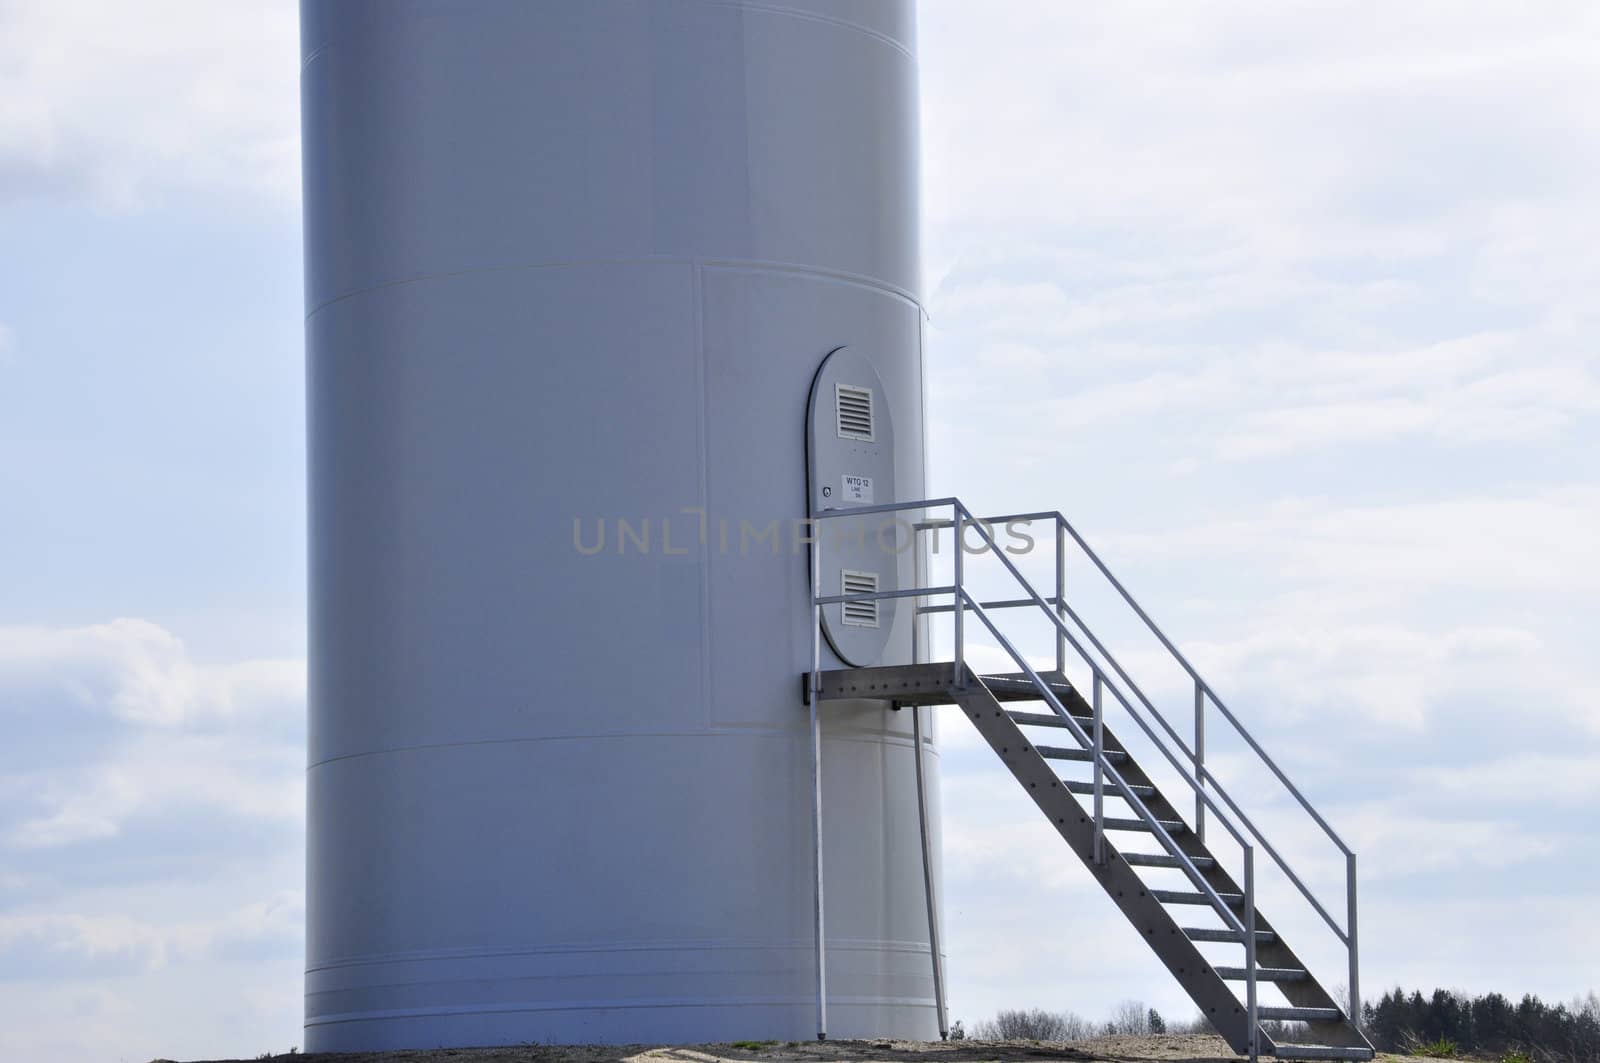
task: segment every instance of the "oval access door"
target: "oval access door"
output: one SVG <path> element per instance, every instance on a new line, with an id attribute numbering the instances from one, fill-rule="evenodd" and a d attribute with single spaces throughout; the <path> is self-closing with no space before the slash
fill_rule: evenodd
<path id="1" fill-rule="evenodd" d="M 882 382 L 868 358 L 847 347 L 839 347 L 826 356 L 812 383 L 807 419 L 808 503 L 812 517 L 824 511 L 887 504 L 895 501 L 893 427 Z M 812 534 L 821 536 L 822 595 L 867 593 L 897 589 L 900 554 L 911 547 L 912 535 L 902 514 L 879 513 L 856 518 L 836 517 L 816 522 Z M 824 633 L 838 656 L 848 665 L 862 667 L 880 663 L 892 630 L 897 600 L 829 604 L 822 609 Z"/>

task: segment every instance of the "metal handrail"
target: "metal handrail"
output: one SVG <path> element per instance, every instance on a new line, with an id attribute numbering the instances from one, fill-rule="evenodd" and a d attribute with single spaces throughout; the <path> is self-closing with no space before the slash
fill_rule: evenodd
<path id="1" fill-rule="evenodd" d="M 1345 855 L 1353 855 L 1353 852 L 1220 698 L 1214 689 L 1155 622 L 1065 516 L 1058 510 L 981 517 L 969 517 L 980 526 L 1002 524 L 1018 521 L 1053 520 L 1070 535 L 1089 559 L 1169 653 L 1216 706 L 1302 807 Z M 953 521 L 924 521 L 914 526 L 918 531 L 954 527 Z M 938 508 L 957 500 L 941 499 L 929 504 L 929 508 Z M 991 548 L 998 549 L 985 534 Z M 1089 635 L 1088 627 L 1080 624 Z M 858 514 L 864 510 L 851 510 Z"/>
<path id="2" fill-rule="evenodd" d="M 1065 619 L 1049 611 L 1052 604 L 1065 616 L 1069 611 L 1060 572 L 1056 573 L 1056 596 L 1044 600 L 994 541 L 993 533 L 955 498 L 929 503 L 892 503 L 826 511 L 814 515 L 813 522 L 843 515 L 862 515 L 923 507 L 950 506 L 950 526 L 956 529 L 954 585 L 948 587 L 830 596 L 821 595 L 821 534 L 811 536 L 811 608 L 813 612 L 811 692 L 814 760 L 821 755 L 821 739 L 816 728 L 816 709 L 821 691 L 821 607 L 827 603 L 951 595 L 955 624 L 954 685 L 966 685 L 965 635 L 963 625 L 968 607 L 977 616 L 1075 738 L 1094 752 L 1094 861 L 1103 864 L 1106 823 L 1101 785 L 1107 780 L 1142 819 L 1151 833 L 1245 946 L 1246 1034 L 1251 1061 L 1258 1055 L 1258 970 L 1256 966 L 1256 890 L 1254 886 L 1254 847 L 1154 731 L 1067 628 Z M 1209 807 L 1242 848 L 1245 871 L 1245 917 L 1237 916 L 1144 801 L 1106 756 L 1101 689 L 1107 687 L 1195 793 L 1198 807 Z M 965 523 L 975 523 L 984 542 L 1030 597 L 993 604 L 1005 608 L 1036 604 L 1058 629 L 1058 665 L 1068 643 L 1094 673 L 1094 735 L 1091 739 L 1051 689 L 989 616 L 989 612 L 963 585 Z M 1150 701 L 1082 621 L 1074 615 L 1074 620 L 1186 753 L 1194 757 Z M 818 1026 L 826 1037 L 826 1016 L 822 994 L 821 849 L 814 865 L 818 879 Z M 942 1017 L 938 946 L 933 946 L 934 994 Z M 928 919 L 933 930 L 933 891 L 928 878 Z M 816 794 L 816 823 L 821 823 L 821 794 Z M 1059 534 L 1055 544 L 1060 564 L 1062 543 Z M 926 526 L 914 524 L 914 536 Z M 931 611 L 919 606 L 914 615 Z M 813 774 L 813 787 L 819 789 L 819 780 Z"/>
<path id="3" fill-rule="evenodd" d="M 1184 780 L 1244 849 L 1251 849 L 1250 842 L 1187 770 L 1143 720 L 1118 687 L 1104 673 L 1049 606 L 1066 604 L 1040 595 L 1006 555 L 984 525 L 1013 520 L 1059 518 L 1059 513 L 1022 514 L 1008 517 L 977 518 L 955 497 L 931 500 L 844 507 L 820 511 L 810 519 L 815 522 L 842 517 L 853 517 L 918 509 L 953 508 L 952 521 L 922 521 L 912 526 L 916 530 L 970 524 L 977 527 L 989 551 L 996 556 L 1029 597 L 1021 601 L 1038 606 L 1094 673 L 1096 680 L 1111 691 Z M 826 596 L 820 594 L 820 566 L 813 566 L 813 609 L 820 615 L 820 606 L 829 604 L 951 594 L 973 610 L 1041 692 L 1042 698 L 1060 715 L 1071 735 L 1090 748 L 1095 744 L 1037 674 L 996 627 L 984 607 L 966 591 L 960 578 L 964 551 L 958 542 L 955 554 L 957 575 L 954 585 Z M 1145 815 L 1159 837 L 1171 843 L 1168 847 L 1195 874 L 1199 873 L 1130 789 L 1121 795 Z M 813 693 L 820 693 L 820 622 L 814 632 Z M 1074 613 L 1074 620 L 1130 686 L 1133 682 Z M 1171 727 L 1141 692 L 1140 699 L 1170 734 Z M 1242 931 L 1228 906 L 1216 898 L 1220 914 Z M 956 657 L 958 683 L 963 680 L 964 655 L 958 645 Z M 820 554 L 821 536 L 811 538 L 813 558 Z M 1192 759 L 1192 753 L 1174 732 L 1173 738 Z M 1117 781 L 1121 777 L 1106 761 L 1105 768 Z M 951 607 L 958 620 L 965 610 Z M 1208 885 L 1202 889 L 1216 897 Z M 1010 608 L 1011 601 L 997 604 Z"/>
<path id="4" fill-rule="evenodd" d="M 1204 767 L 1197 750 L 1197 773 L 1203 782 L 1208 780 L 1349 952 L 1350 1019 L 1357 1025 L 1360 1021 L 1355 854 L 1216 693 L 1214 689 L 1155 622 L 1064 515 L 1058 511 L 1049 515 L 1065 530 L 1126 603 L 1196 684 L 1197 737 L 1203 737 L 1203 702 L 1209 700 L 1346 858 L 1346 925 L 1343 929 L 1212 773 Z"/>
<path id="5" fill-rule="evenodd" d="M 1108 688 L 1168 759 L 1174 768 L 1191 788 L 1199 791 L 1198 783 L 1142 720 L 1116 685 L 1112 683 L 1063 623 L 1043 604 L 1045 599 L 1036 592 L 1011 561 L 1002 554 L 997 554 L 1002 562 L 1052 621 L 1063 636 L 1090 668 L 1096 680 Z M 1221 808 L 1202 793 L 1205 802 L 1241 846 L 1248 846 L 1248 840 L 1233 825 Z M 1092 742 L 1065 710 L 1060 709 L 1065 716 L 1068 730 L 1086 746 Z M 986 620 L 986 624 L 1016 660 L 1018 656 L 1005 638 L 996 632 L 992 623 Z M 963 589 L 959 595 L 982 617 L 981 608 Z M 1053 706 L 1060 706 L 1053 693 L 1046 689 L 1047 699 Z M 1035 673 L 1025 662 L 1017 661 L 1031 678 Z M 993 545 L 986 532 L 980 527 L 980 532 Z"/>
<path id="6" fill-rule="evenodd" d="M 1360 1024 L 1359 969 L 1357 922 L 1356 855 L 1228 707 L 1189 660 L 1166 635 L 1065 516 L 1058 511 L 990 516 L 976 521 L 986 542 L 1015 577 L 1027 583 L 990 537 L 986 528 L 1018 521 L 1051 520 L 1073 540 L 1196 685 L 1196 745 L 1191 751 L 1159 710 L 1144 696 L 1082 619 L 1062 601 L 1058 607 L 1076 623 L 1182 749 L 1189 753 L 1196 767 L 1197 783 L 1185 777 L 1200 798 L 1207 780 L 1349 952 L 1349 1017 L 1353 1024 Z M 1203 763 L 1204 703 L 1208 700 L 1215 705 L 1227 721 L 1346 858 L 1346 924 L 1343 928 L 1222 785 Z M 1203 814 L 1197 799 L 1197 820 L 1203 833 Z M 926 522 L 930 526 L 951 527 L 954 522 Z M 1056 616 L 1049 616 L 1058 628 L 1062 625 Z M 957 554 L 962 553 L 958 537 Z M 1058 550 L 1058 565 L 1063 563 Z"/>
<path id="7" fill-rule="evenodd" d="M 819 596 L 816 600 L 817 605 L 873 601 L 954 593 L 956 588 L 952 586 L 904 589 L 893 591 L 885 591 Z"/>
<path id="8" fill-rule="evenodd" d="M 1199 740 L 1192 751 L 1164 716 L 1145 695 L 1083 620 L 1064 602 L 1033 595 L 1035 605 L 1048 602 L 1068 614 L 1164 729 L 1196 765 L 1196 775 L 1201 785 L 1208 780 L 1345 947 L 1355 949 L 1354 853 L 1225 704 L 1211 686 L 1167 636 L 1059 510 L 977 517 L 968 513 L 988 546 L 1026 587 L 1027 581 L 1002 553 L 988 532 L 988 527 L 1020 521 L 1051 520 L 1068 533 L 1105 578 L 1196 684 L 1197 691 L 1219 709 L 1225 718 L 1346 858 L 1347 926 L 1343 928 L 1243 810 L 1213 773 L 1204 768 Z M 917 529 L 953 528 L 955 521 L 921 521 Z M 1197 704 L 1197 737 L 1203 736 L 1202 705 Z M 1186 778 L 1199 797 L 1204 788 Z M 1357 984 L 1352 964 L 1351 985 Z M 958 539 L 957 554 L 962 552 Z"/>
<path id="9" fill-rule="evenodd" d="M 1083 537 L 1060 512 L 1056 511 L 1035 519 L 1053 518 L 1072 536 L 1084 553 L 1136 614 L 1213 703 L 1325 833 L 1345 855 L 1352 855 L 1352 851 L 1310 803 L 1223 702 L 1210 685 L 1154 621 L 1087 543 Z"/>
<path id="10" fill-rule="evenodd" d="M 1061 717 L 1070 733 L 1084 745 L 1096 750 L 1096 770 L 1109 776 L 1124 799 L 1143 817 L 1155 836 L 1176 859 L 1197 887 L 1210 899 L 1225 923 L 1243 935 L 1246 926 L 1208 883 L 1139 796 L 1127 786 L 1095 740 L 1089 737 L 1030 665 L 998 629 L 984 607 L 962 587 L 963 549 L 959 541 L 955 552 L 956 578 L 953 586 L 882 591 L 850 595 L 813 595 L 813 609 L 819 612 L 822 604 L 950 594 L 966 608 L 951 607 L 957 619 L 956 678 L 958 685 L 966 681 L 960 620 L 968 607 L 974 612 L 1038 689 L 1043 700 Z M 1200 786 L 1142 718 L 1118 688 L 1048 606 L 1065 604 L 1039 595 L 994 540 L 987 528 L 956 497 L 935 500 L 830 509 L 813 514 L 812 521 L 921 509 L 952 507 L 951 522 L 919 522 L 914 529 L 976 525 L 986 544 L 1030 597 L 1025 601 L 1042 609 L 1093 672 L 1097 683 L 1109 689 L 1171 763 L 1175 769 L 1247 853 L 1253 851 L 1250 842 Z M 820 668 L 820 623 L 814 634 L 814 663 Z M 820 554 L 821 535 L 813 535 L 813 558 Z M 820 565 L 813 570 L 814 588 L 820 592 Z M 1028 519 L 1025 515 L 1014 518 L 994 518 L 993 524 L 1005 519 Z M 813 684 L 820 684 L 820 677 L 814 669 Z M 1150 705 L 1151 712 L 1160 720 L 1160 714 Z M 1188 748 L 1173 735 L 1187 754 Z M 1127 683 L 1126 673 L 1116 666 Z M 814 695 L 821 687 L 814 685 Z"/>
<path id="11" fill-rule="evenodd" d="M 1018 521 L 1053 520 L 1070 535 L 1089 559 L 1169 653 L 1191 678 L 1316 823 L 1347 857 L 1354 853 L 1221 699 L 1213 688 L 1149 615 L 1065 516 L 1059 511 L 1040 511 L 1031 513 L 1006 514 L 972 519 L 987 525 L 1003 524 Z M 953 527 L 953 521 L 925 521 L 913 526 L 918 530 Z M 929 504 L 928 508 L 936 508 L 953 503 L 956 499 L 941 499 Z M 1088 635 L 1088 627 L 1080 624 Z M 851 510 L 858 514 L 864 510 Z M 999 549 L 991 542 L 991 548 Z"/>
<path id="12" fill-rule="evenodd" d="M 1061 607 L 1064 611 L 1082 631 L 1091 644 L 1105 659 L 1149 712 L 1154 716 L 1181 750 L 1192 760 L 1196 760 L 1196 754 L 1178 734 L 1111 653 L 1075 611 L 1063 602 Z"/>
<path id="13" fill-rule="evenodd" d="M 1177 734 L 1165 718 L 1127 675 L 1115 658 L 1071 607 L 1062 605 L 1066 612 L 1081 629 L 1090 642 L 1106 659 L 1178 746 L 1197 766 L 1194 778 L 1184 777 L 1199 798 L 1204 795 L 1204 780 L 1210 779 L 1211 787 L 1224 801 L 1327 924 L 1342 944 L 1349 945 L 1349 937 L 1315 895 L 1305 884 L 1214 775 L 1202 766 L 1199 743 L 1193 751 Z M 1130 714 L 1142 725 L 1142 721 L 1130 710 Z M 1204 806 L 1214 809 L 1214 805 L 1208 802 Z"/>
<path id="14" fill-rule="evenodd" d="M 1253 1057 L 1258 1029 L 1256 1000 L 1254 848 L 1261 845 L 1349 951 L 1349 1020 L 1360 1025 L 1355 855 L 1119 580 L 1060 511 L 1053 511 L 978 518 L 956 497 L 825 510 L 811 516 L 813 524 L 830 518 L 951 507 L 951 519 L 911 523 L 913 534 L 945 528 L 957 529 L 953 584 L 850 595 L 822 595 L 820 581 L 821 533 L 812 535 L 813 588 L 813 694 L 820 693 L 821 609 L 828 604 L 912 597 L 920 599 L 950 596 L 952 605 L 917 605 L 912 614 L 954 613 L 956 686 L 966 683 L 964 616 L 971 609 L 1078 741 L 1091 750 L 1095 770 L 1096 858 L 1100 859 L 1102 836 L 1101 783 L 1104 778 L 1128 803 L 1227 924 L 1243 937 L 1247 955 L 1247 992 Z M 1207 701 L 1216 705 L 1228 722 L 1346 857 L 1346 924 L 1341 926 L 1204 763 L 1204 709 Z M 1195 795 L 1198 836 L 1204 838 L 1205 813 L 1209 810 L 1241 847 L 1244 860 L 1245 918 L 1241 919 L 1221 898 L 1108 759 L 1101 740 L 1102 690 L 1108 688 Z M 1195 741 L 1192 749 L 1065 598 L 1064 531 L 1073 540 L 1196 685 Z M 1041 676 L 997 627 L 990 610 L 1036 607 L 1051 621 L 1057 637 L 1057 670 L 1061 672 L 1069 644 L 1091 671 L 1095 686 L 1093 736 L 1077 723 Z M 995 525 L 1047 519 L 1056 522 L 1056 594 L 1041 595 L 996 542 L 991 531 Z M 965 529 L 977 525 L 987 551 L 998 559 L 1029 597 L 979 602 L 964 585 Z M 1177 756 L 1102 667 L 1102 659 L 1184 755 Z M 820 902 L 818 898 L 819 1021 L 822 1013 Z M 1068 626 L 1069 620 L 1100 655 L 1090 654 Z M 813 742 L 820 751 L 820 736 L 813 726 Z M 1212 799 L 1213 790 L 1228 810 Z M 815 812 L 820 821 L 820 794 Z"/>
<path id="15" fill-rule="evenodd" d="M 1075 737 L 1096 752 L 1095 766 L 1116 789 L 1121 797 L 1136 811 L 1170 855 L 1178 859 L 1182 868 L 1193 883 L 1206 895 L 1226 923 L 1243 937 L 1247 932 L 1247 926 L 1221 898 L 1144 802 L 1109 761 L 1101 742 L 1089 738 L 1057 698 L 1049 686 L 1005 637 L 985 611 L 963 589 L 959 595 L 1028 677 L 1046 702 L 1066 724 Z M 1247 852 L 1251 847 L 1241 837 L 1241 844 Z M 1096 672 L 1099 682 L 1104 682 L 1103 676 Z"/>
<path id="16" fill-rule="evenodd" d="M 1020 598 L 989 601 L 980 603 L 985 609 L 993 610 L 1030 607 L 1034 607 L 1036 603 L 1030 598 Z M 918 607 L 917 611 L 919 615 L 953 613 L 957 607 L 953 604 L 947 605 L 931 605 Z M 1058 604 L 1058 598 L 1050 597 L 1045 600 L 1052 605 Z M 925 592 L 930 595 L 942 592 L 937 588 L 931 588 Z"/>

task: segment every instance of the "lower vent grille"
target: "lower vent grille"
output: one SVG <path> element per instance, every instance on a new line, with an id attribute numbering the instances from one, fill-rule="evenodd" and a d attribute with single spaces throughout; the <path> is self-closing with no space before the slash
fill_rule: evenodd
<path id="1" fill-rule="evenodd" d="M 879 627 L 879 600 L 842 602 L 842 619 L 844 624 L 854 626 Z M 842 574 L 841 594 L 850 595 L 876 593 L 879 589 L 879 578 L 877 573 L 844 570 Z"/>

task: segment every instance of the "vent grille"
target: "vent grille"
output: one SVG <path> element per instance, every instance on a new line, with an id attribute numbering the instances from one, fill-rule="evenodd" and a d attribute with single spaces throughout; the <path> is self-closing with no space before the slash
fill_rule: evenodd
<path id="1" fill-rule="evenodd" d="M 879 624 L 879 600 L 842 602 L 842 620 L 845 625 L 877 628 Z M 850 595 L 876 593 L 879 588 L 879 578 L 877 573 L 844 570 L 842 574 L 841 594 Z"/>
<path id="2" fill-rule="evenodd" d="M 838 383 L 836 389 L 837 431 L 840 438 L 874 441 L 873 393 L 871 389 Z"/>

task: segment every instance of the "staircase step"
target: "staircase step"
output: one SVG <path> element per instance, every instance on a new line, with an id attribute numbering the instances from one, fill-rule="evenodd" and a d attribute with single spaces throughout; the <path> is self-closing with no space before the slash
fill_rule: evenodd
<path id="1" fill-rule="evenodd" d="M 1374 1053 L 1370 1048 L 1337 1046 L 1298 1044 L 1277 1045 L 1273 1053 L 1277 1058 L 1299 1060 L 1343 1060 L 1366 1061 L 1373 1059 Z"/>
<path id="2" fill-rule="evenodd" d="M 979 679 L 997 697 L 1012 699 L 1033 700 L 1042 700 L 1037 686 L 1025 675 L 980 675 Z M 1046 685 L 1058 700 L 1075 695 L 1075 689 L 1068 683 L 1047 680 Z"/>
<path id="3" fill-rule="evenodd" d="M 1064 728 L 1068 725 L 1062 718 L 1053 712 L 1045 713 L 1018 711 L 1010 711 L 1006 714 L 1020 726 L 1034 726 Z M 1094 723 L 1092 718 L 1075 716 L 1072 718 L 1087 733 L 1092 733 Z"/>
<path id="4" fill-rule="evenodd" d="M 1093 781 L 1064 780 L 1064 785 L 1069 792 L 1082 795 L 1092 795 L 1094 791 Z M 1156 796 L 1155 787 L 1142 785 L 1128 784 L 1135 795 L 1143 799 Z M 1102 787 L 1105 797 L 1115 797 L 1120 799 L 1122 795 L 1115 787 L 1108 783 L 1103 783 Z"/>
<path id="5" fill-rule="evenodd" d="M 1304 969 L 1258 967 L 1257 976 L 1259 981 L 1276 982 L 1291 982 L 1307 980 L 1309 976 Z M 1213 968 L 1218 976 L 1226 980 L 1245 981 L 1247 976 L 1246 969 L 1242 967 L 1220 966 Z"/>
<path id="6" fill-rule="evenodd" d="M 1092 762 L 1094 758 L 1091 750 L 1076 748 L 1071 748 L 1039 745 L 1035 747 L 1038 753 L 1046 759 L 1052 759 L 1085 762 Z M 1128 760 L 1128 755 L 1123 752 L 1107 750 L 1105 754 L 1106 759 L 1112 764 L 1123 763 Z"/>
<path id="7" fill-rule="evenodd" d="M 1212 906 L 1211 898 L 1204 893 L 1185 891 L 1151 890 L 1151 894 L 1161 903 L 1169 904 Z M 1244 902 L 1243 894 L 1234 893 L 1218 893 L 1221 900 L 1231 907 L 1242 907 Z"/>
<path id="8" fill-rule="evenodd" d="M 1100 793 L 1126 802 L 1101 821 L 1113 843 L 1105 847 L 1112 866 L 1097 868 L 1098 877 L 1165 965 L 1176 974 L 1197 1004 L 1213 1013 L 1225 1039 L 1236 1045 L 1248 1040 L 1260 1046 L 1262 1055 L 1285 1059 L 1370 1062 L 1374 1053 L 1337 1008 L 1296 1006 L 1273 991 L 1276 1005 L 1256 1009 L 1263 1029 L 1250 1029 L 1238 1000 L 1245 998 L 1246 960 L 1256 960 L 1250 971 L 1263 986 L 1274 984 L 1297 1000 L 1329 1001 L 1310 974 L 1284 950 L 1266 944 L 1266 956 L 1280 967 L 1261 964 L 1255 945 L 1279 940 L 1273 932 L 1188 927 L 1177 933 L 1179 925 L 1190 921 L 1234 925 L 1244 920 L 1245 899 L 1241 892 L 1212 893 L 1206 882 L 1222 883 L 1221 865 L 1181 818 L 1186 812 L 1168 806 L 1155 786 L 1138 771 L 1136 759 L 1109 738 L 1099 764 L 1090 739 L 1096 721 L 1082 694 L 1050 674 L 1050 696 L 1020 675 L 986 676 L 957 688 L 949 664 L 845 671 L 824 682 L 824 697 L 871 696 L 915 705 L 946 696 L 961 705 L 984 737 L 1030 791 L 1059 785 L 1053 796 L 1038 793 L 1039 803 L 1087 864 L 1090 821 L 1082 800 L 1095 794 L 1096 783 L 1084 777 L 1114 763 L 1118 777 L 1131 773 L 1144 782 L 1118 791 L 1101 778 Z M 1233 966 L 1216 966 L 1209 956 L 1196 957 L 1196 942 L 1249 946 L 1226 956 Z M 1337 1042 L 1332 1045 L 1276 1045 L 1280 1022 L 1298 1024 L 1297 1039 Z M 1087 769 L 1045 768 L 1027 756 L 1030 750 L 1047 760 L 1082 763 Z M 1145 868 L 1185 872 L 1183 880 L 1145 873 Z M 1198 910 L 1192 920 L 1162 905 L 1186 905 Z M 1218 904 L 1225 919 L 1217 922 L 1204 911 Z M 1063 801 L 1061 789 L 1077 796 L 1078 802 Z M 1180 888 L 1165 890 L 1148 889 L 1152 883 Z M 1138 874 L 1131 883 L 1125 871 L 1131 865 Z"/>
<path id="9" fill-rule="evenodd" d="M 1193 941 L 1242 943 L 1242 935 L 1230 928 L 1219 929 L 1201 928 L 1183 928 L 1183 932 Z M 1258 943 L 1269 943 L 1277 939 L 1273 931 L 1257 930 L 1255 934 Z"/>
<path id="10" fill-rule="evenodd" d="M 1322 1022 L 1336 1022 L 1343 1021 L 1345 1017 L 1339 1008 L 1264 1006 L 1259 1006 L 1258 1017 L 1263 1020 Z"/>
<path id="11" fill-rule="evenodd" d="M 1129 865 L 1168 868 L 1182 868 L 1182 864 L 1176 857 L 1165 854 L 1146 854 L 1132 853 L 1123 854 L 1123 858 Z M 1196 856 L 1188 858 L 1196 869 L 1212 868 L 1215 864 L 1215 859 L 1208 857 Z"/>
<path id="12" fill-rule="evenodd" d="M 1107 817 L 1103 820 L 1104 830 L 1153 832 L 1148 824 L 1141 818 L 1125 818 Z M 1188 830 L 1185 824 L 1181 821 L 1159 820 L 1161 825 L 1171 836 Z"/>

